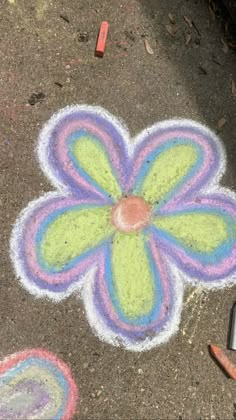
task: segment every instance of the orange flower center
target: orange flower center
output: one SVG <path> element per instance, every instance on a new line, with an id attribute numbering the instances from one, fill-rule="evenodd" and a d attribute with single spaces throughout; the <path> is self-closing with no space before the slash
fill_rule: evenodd
<path id="1" fill-rule="evenodd" d="M 122 197 L 117 204 L 113 207 L 112 212 L 112 222 L 115 227 L 120 231 L 128 233 L 128 232 L 132 232 L 140 230 L 148 224 L 151 214 L 151 206 L 141 198 L 137 196 L 129 196 L 127 197 Z"/>

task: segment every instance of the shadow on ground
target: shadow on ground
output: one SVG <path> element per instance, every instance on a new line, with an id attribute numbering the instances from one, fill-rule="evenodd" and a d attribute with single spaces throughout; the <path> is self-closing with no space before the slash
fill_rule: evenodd
<path id="1" fill-rule="evenodd" d="M 164 2 L 153 0 L 140 0 L 139 3 L 151 26 L 152 36 L 152 42 L 156 43 L 157 53 L 162 60 L 161 67 L 164 60 L 167 64 L 166 69 L 175 69 L 176 79 L 172 77 L 168 81 L 173 93 L 172 101 L 184 91 L 191 97 L 191 101 L 195 102 L 201 116 L 201 120 L 214 129 L 218 131 L 218 121 L 223 118 L 227 121 L 223 130 L 222 136 L 227 148 L 231 170 L 228 179 L 231 185 L 235 183 L 236 167 L 234 163 L 234 158 L 236 151 L 236 145 L 235 141 L 236 131 L 235 111 L 236 99 L 232 92 L 232 81 L 236 76 L 236 52 L 226 45 L 226 40 L 232 41 L 232 25 L 226 10 L 221 3 L 215 4 L 215 14 L 209 4 L 207 0 L 174 1 L 168 0 Z M 151 35 L 147 31 L 143 36 Z M 189 108 L 189 118 L 192 112 Z M 187 100 L 186 105 L 190 105 Z"/>

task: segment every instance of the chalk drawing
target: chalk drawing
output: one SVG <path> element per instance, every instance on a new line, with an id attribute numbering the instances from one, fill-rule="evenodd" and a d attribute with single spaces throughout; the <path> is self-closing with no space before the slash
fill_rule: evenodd
<path id="1" fill-rule="evenodd" d="M 17 275 L 24 286 L 37 297 L 43 297 L 58 301 L 77 291 L 84 301 L 88 319 L 93 329 L 102 340 L 135 351 L 147 350 L 166 341 L 178 328 L 182 305 L 183 285 L 189 282 L 207 287 L 222 287 L 236 282 L 236 202 L 234 193 L 218 185 L 225 168 L 225 152 L 218 138 L 204 126 L 189 120 L 176 120 L 164 121 L 146 129 L 134 139 L 130 140 L 128 131 L 122 123 L 102 108 L 85 106 L 72 106 L 64 109 L 50 119 L 40 134 L 37 151 L 41 167 L 57 191 L 51 192 L 29 204 L 16 221 L 11 240 L 11 256 Z"/>
<path id="2" fill-rule="evenodd" d="M 9 420 L 14 419 L 62 419 L 67 420 L 71 419 L 75 412 L 77 397 L 77 388 L 72 378 L 68 366 L 62 361 L 57 358 L 51 353 L 42 349 L 32 349 L 16 353 L 3 360 L 0 364 L 0 418 Z"/>

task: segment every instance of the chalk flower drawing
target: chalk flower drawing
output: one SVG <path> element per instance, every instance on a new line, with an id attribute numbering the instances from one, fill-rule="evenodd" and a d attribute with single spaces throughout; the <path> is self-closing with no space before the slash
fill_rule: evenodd
<path id="1" fill-rule="evenodd" d="M 90 324 L 100 338 L 114 345 L 122 344 L 128 349 L 137 351 L 146 350 L 167 340 L 177 329 L 180 318 L 184 283 L 191 282 L 213 287 L 221 287 L 235 281 L 236 255 L 236 212 L 235 197 L 232 192 L 219 186 L 218 182 L 225 168 L 225 154 L 219 139 L 204 126 L 188 120 L 173 120 L 161 122 L 145 130 L 131 142 L 127 130 L 121 122 L 100 107 L 73 106 L 66 108 L 51 118 L 40 134 L 37 152 L 42 169 L 58 191 L 52 192 L 29 204 L 16 222 L 11 241 L 11 256 L 20 280 L 29 291 L 39 297 L 46 297 L 59 301 L 80 288 Z"/>
<path id="2" fill-rule="evenodd" d="M 62 361 L 57 358 L 51 353 L 42 349 L 30 349 L 12 355 L 0 362 L 0 419 L 24 419 L 33 419 L 37 420 L 42 419 L 60 419 L 67 420 L 71 419 L 75 412 L 78 394 L 76 385 L 73 380 L 68 366 Z"/>

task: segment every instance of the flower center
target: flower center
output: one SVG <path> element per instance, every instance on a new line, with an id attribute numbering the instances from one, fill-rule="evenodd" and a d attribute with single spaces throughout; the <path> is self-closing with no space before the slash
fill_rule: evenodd
<path id="1" fill-rule="evenodd" d="M 127 197 L 122 197 L 117 204 L 113 207 L 112 212 L 112 222 L 115 227 L 120 231 L 128 233 L 128 232 L 132 232 L 137 231 L 141 229 L 147 225 L 149 221 L 151 213 L 151 206 L 141 198 L 137 196 L 129 196 Z"/>

